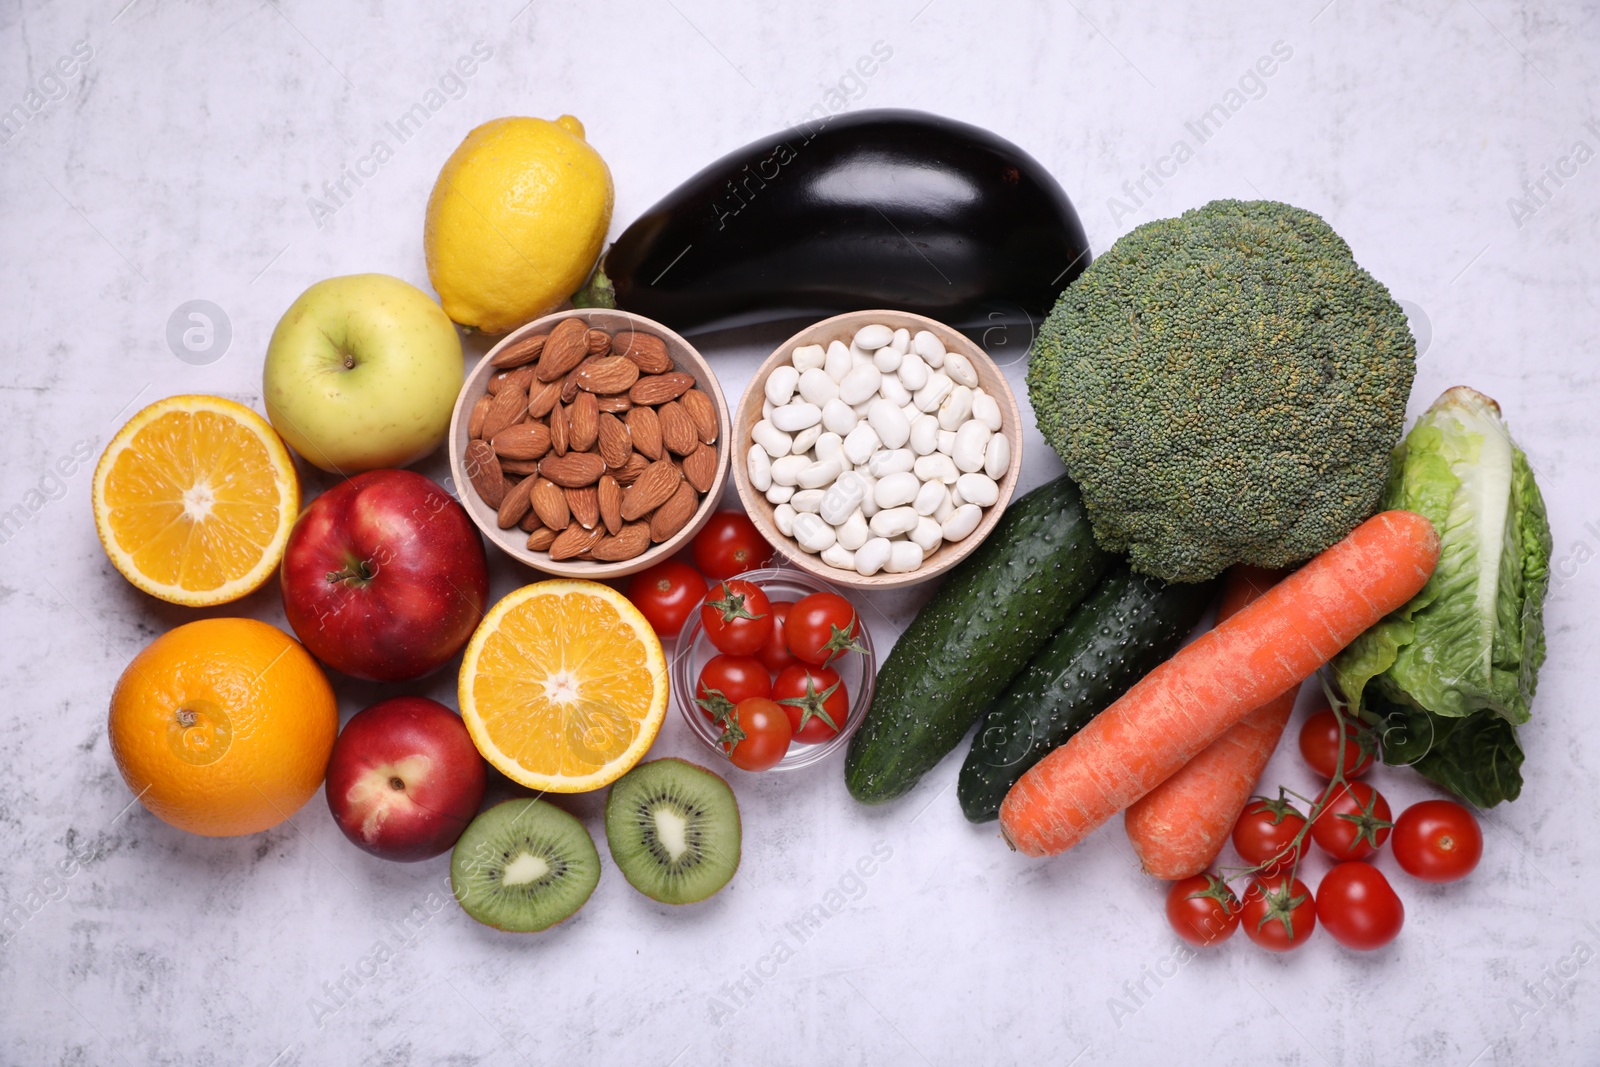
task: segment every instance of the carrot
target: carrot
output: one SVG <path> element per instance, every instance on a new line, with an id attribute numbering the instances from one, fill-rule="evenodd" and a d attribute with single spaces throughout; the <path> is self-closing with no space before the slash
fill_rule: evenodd
<path id="1" fill-rule="evenodd" d="M 1374 516 L 1247 607 L 1194 642 L 1145 677 L 1071 739 L 1029 770 L 1006 795 L 1000 814 L 1002 833 L 1010 846 L 1032 856 L 1063 852 L 1166 779 L 1251 711 L 1298 685 L 1370 626 L 1412 598 L 1429 579 L 1437 562 L 1440 541 L 1429 520 L 1418 514 L 1396 510 Z"/>
<path id="2" fill-rule="evenodd" d="M 1280 739 L 1298 695 L 1298 685 L 1251 712 L 1161 784 L 1129 807 L 1124 814 L 1127 835 L 1146 872 L 1158 878 L 1174 881 L 1196 875 L 1207 868 L 1222 847 Z M 1217 619 L 1219 625 L 1260 596 L 1283 577 L 1283 572 L 1238 565 L 1227 574 Z"/>

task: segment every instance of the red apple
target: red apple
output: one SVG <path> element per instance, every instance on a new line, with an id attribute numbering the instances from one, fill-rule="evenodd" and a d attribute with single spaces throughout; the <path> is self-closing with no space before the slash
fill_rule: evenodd
<path id="1" fill-rule="evenodd" d="M 351 676 L 380 681 L 405 681 L 431 673 L 460 651 L 484 615 L 489 592 L 486 557 L 481 539 L 462 506 L 430 479 L 408 470 L 378 470 L 357 475 L 317 497 L 298 518 L 287 543 L 280 575 L 286 617 L 300 640 L 320 661 Z"/>
<path id="2" fill-rule="evenodd" d="M 395 697 L 367 708 L 352 717 L 335 741 L 324 787 L 331 812 L 345 835 L 357 846 L 379 857 L 405 862 L 429 859 L 450 849 L 478 811 L 486 787 L 485 765 L 460 717 L 439 702 L 419 697 Z"/>

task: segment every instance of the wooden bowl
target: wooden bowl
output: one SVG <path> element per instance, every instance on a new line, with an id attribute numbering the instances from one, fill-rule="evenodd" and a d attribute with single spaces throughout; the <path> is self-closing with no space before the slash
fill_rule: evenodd
<path id="1" fill-rule="evenodd" d="M 749 516 L 768 541 L 800 568 L 828 582 L 854 588 L 877 589 L 901 587 L 922 582 L 951 568 L 977 547 L 995 526 L 1013 494 L 1020 469 L 1023 443 L 1020 415 L 1012 390 L 997 367 L 981 348 L 964 335 L 940 322 L 915 314 L 889 310 L 868 310 L 841 314 L 812 325 L 786 340 L 763 362 L 743 394 L 735 414 L 731 453 L 737 491 Z M 833 567 L 803 549 L 775 526 L 774 505 L 750 484 L 746 456 L 752 444 L 751 430 L 760 419 L 766 379 L 774 367 L 790 362 L 794 348 L 817 343 L 825 348 L 836 339 L 848 345 L 859 328 L 876 323 L 916 333 L 924 329 L 936 335 L 949 351 L 959 352 L 968 358 L 977 373 L 981 387 L 1001 404 L 1002 432 L 1010 446 L 1010 465 L 1000 481 L 997 502 L 986 509 L 975 532 L 959 542 L 941 544 L 915 571 L 897 573 L 880 572 L 870 577 Z"/>
<path id="2" fill-rule="evenodd" d="M 544 573 L 563 577 L 599 580 L 633 574 L 675 554 L 702 529 L 716 509 L 728 477 L 731 435 L 730 412 L 710 365 L 683 337 L 656 321 L 623 311 L 600 309 L 568 309 L 537 319 L 505 335 L 467 376 L 453 411 L 448 441 L 451 472 L 461 503 L 488 541 L 519 562 Z M 527 534 L 515 526 L 508 530 L 498 528 L 496 509 L 488 506 L 474 491 L 465 470 L 464 455 L 468 440 L 467 427 L 472 407 L 485 392 L 489 378 L 496 372 L 491 359 L 504 348 L 527 335 L 550 332 L 562 320 L 579 317 L 592 326 L 613 333 L 626 329 L 653 334 L 664 340 L 675 369 L 692 375 L 698 387 L 711 398 L 718 418 L 718 466 L 715 479 L 690 521 L 676 535 L 621 563 L 578 560 L 552 561 L 547 553 L 526 548 Z"/>

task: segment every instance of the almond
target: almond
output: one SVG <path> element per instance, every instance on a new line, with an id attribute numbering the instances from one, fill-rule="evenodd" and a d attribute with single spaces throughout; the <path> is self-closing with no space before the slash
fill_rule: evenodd
<path id="1" fill-rule="evenodd" d="M 540 477 L 535 480 L 531 496 L 531 506 L 543 525 L 554 531 L 564 530 L 569 523 L 571 517 L 564 490 L 546 478 Z"/>
<path id="2" fill-rule="evenodd" d="M 505 371 L 491 375 L 485 383 L 485 394 L 493 397 L 499 390 L 506 377 Z"/>
<path id="3" fill-rule="evenodd" d="M 668 500 L 683 480 L 677 467 L 668 460 L 660 460 L 650 464 L 624 494 L 620 509 L 620 516 L 626 521 L 633 521 L 653 511 Z"/>
<path id="4" fill-rule="evenodd" d="M 551 409 L 548 419 L 548 424 L 551 437 L 551 450 L 558 456 L 563 456 L 567 454 L 570 442 L 570 427 L 566 410 L 559 402 Z"/>
<path id="5" fill-rule="evenodd" d="M 515 460 L 502 458 L 499 462 L 502 473 L 508 475 L 524 476 L 537 473 L 538 465 L 538 460 Z"/>
<path id="6" fill-rule="evenodd" d="M 622 527 L 615 535 L 603 537 L 592 549 L 594 558 L 601 561 L 618 562 L 634 558 L 646 550 L 650 545 L 652 538 L 650 524 L 643 522 L 635 522 Z"/>
<path id="7" fill-rule="evenodd" d="M 652 461 L 660 459 L 662 454 L 662 437 L 658 415 L 652 407 L 633 407 L 626 415 L 626 425 L 630 432 L 632 447 Z"/>
<path id="8" fill-rule="evenodd" d="M 508 529 L 516 525 L 531 507 L 531 494 L 537 479 L 527 476 L 508 489 L 498 508 L 497 525 L 502 529 Z"/>
<path id="9" fill-rule="evenodd" d="M 516 525 L 525 532 L 530 533 L 539 528 L 541 528 L 542 524 L 538 516 L 534 511 L 530 510 Z"/>
<path id="10" fill-rule="evenodd" d="M 601 414 L 599 418 L 598 437 L 598 451 L 609 469 L 618 469 L 624 466 L 632 452 L 631 435 L 625 423 L 612 414 Z"/>
<path id="11" fill-rule="evenodd" d="M 599 415 L 596 398 L 592 393 L 580 393 L 573 403 L 565 409 L 569 424 L 569 449 L 578 452 L 587 452 L 594 448 L 597 440 L 599 428 Z"/>
<path id="12" fill-rule="evenodd" d="M 668 540 L 682 530 L 693 516 L 699 505 L 699 495 L 688 482 L 681 482 L 668 500 L 655 510 L 650 520 L 650 538 L 657 543 Z"/>
<path id="13" fill-rule="evenodd" d="M 524 391 L 510 384 L 506 384 L 496 393 L 485 416 L 482 432 L 484 438 L 491 439 L 502 430 L 521 421 L 527 409 L 527 395 Z"/>
<path id="14" fill-rule="evenodd" d="M 610 352 L 612 341 L 611 337 L 605 330 L 592 327 L 587 330 L 586 337 L 586 347 L 589 354 L 604 356 Z"/>
<path id="15" fill-rule="evenodd" d="M 632 401 L 623 393 L 622 395 L 602 396 L 598 398 L 599 411 L 617 414 L 625 413 L 632 408 Z"/>
<path id="16" fill-rule="evenodd" d="M 535 374 L 533 366 L 524 366 L 503 373 L 503 385 L 516 385 L 525 392 L 529 391 L 535 380 Z"/>
<path id="17" fill-rule="evenodd" d="M 481 440 L 472 440 L 467 444 L 463 459 L 464 470 L 481 500 L 489 507 L 498 509 L 506 494 L 506 484 L 498 460 L 489 444 Z"/>
<path id="18" fill-rule="evenodd" d="M 672 371 L 673 365 L 664 340 L 654 335 L 631 331 L 619 331 L 612 340 L 611 351 L 616 354 L 625 356 L 637 364 L 644 374 L 659 374 Z"/>
<path id="19" fill-rule="evenodd" d="M 604 461 L 594 453 L 569 452 L 565 457 L 546 456 L 540 463 L 540 475 L 565 488 L 577 488 L 594 484 L 605 471 Z"/>
<path id="20" fill-rule="evenodd" d="M 546 418 L 560 398 L 561 382 L 540 383 L 536 382 L 529 389 L 528 414 L 534 418 Z"/>
<path id="21" fill-rule="evenodd" d="M 516 368 L 532 362 L 539 357 L 547 340 L 548 334 L 537 334 L 522 338 L 502 348 L 491 360 L 491 366 L 504 369 Z"/>
<path id="22" fill-rule="evenodd" d="M 587 530 L 578 524 L 571 524 L 557 536 L 548 549 L 551 561 L 561 561 L 577 557 L 589 551 L 605 536 L 602 529 Z"/>
<path id="23" fill-rule="evenodd" d="M 695 385 L 695 379 L 687 373 L 679 372 L 649 375 L 639 378 L 629 391 L 629 397 L 635 405 L 659 405 L 677 398 Z"/>
<path id="24" fill-rule="evenodd" d="M 715 407 L 710 397 L 698 388 L 693 388 L 684 393 L 677 401 L 694 422 L 700 441 L 707 445 L 714 444 L 718 435 L 718 421 Z"/>
<path id="25" fill-rule="evenodd" d="M 557 535 L 555 531 L 542 527 L 531 532 L 528 538 L 526 547 L 532 551 L 548 551 Z"/>
<path id="26" fill-rule="evenodd" d="M 607 474 L 601 476 L 597 483 L 596 490 L 598 513 L 608 532 L 613 535 L 617 534 L 622 526 L 620 511 L 623 492 L 620 484 L 614 476 Z"/>
<path id="27" fill-rule="evenodd" d="M 586 529 L 594 529 L 599 523 L 598 496 L 596 487 L 591 486 L 579 488 L 563 490 L 572 518 Z"/>
<path id="28" fill-rule="evenodd" d="M 558 380 L 575 368 L 588 353 L 587 344 L 587 326 L 581 319 L 574 317 L 562 321 L 550 333 L 545 343 L 537 365 L 537 377 L 539 381 L 549 382 Z"/>
<path id="29" fill-rule="evenodd" d="M 588 356 L 574 370 L 570 372 L 562 379 L 560 396 L 561 402 L 571 404 L 580 391 L 579 376 L 589 364 L 597 361 L 602 357 Z"/>
<path id="30" fill-rule="evenodd" d="M 502 458 L 514 460 L 536 460 L 549 451 L 551 443 L 550 429 L 544 424 L 536 421 L 524 421 L 508 427 L 493 437 L 492 446 L 496 454 Z"/>
<path id="31" fill-rule="evenodd" d="M 630 486 L 636 482 L 649 467 L 652 461 L 644 457 L 636 451 L 630 456 L 626 465 L 615 473 L 616 480 L 624 487 Z"/>
<path id="32" fill-rule="evenodd" d="M 468 439 L 480 439 L 482 435 L 482 429 L 489 409 L 493 401 L 491 394 L 486 393 L 474 403 L 469 416 L 468 427 Z"/>
<path id="33" fill-rule="evenodd" d="M 639 378 L 639 369 L 635 363 L 623 356 L 610 356 L 589 361 L 574 371 L 579 388 L 592 393 L 610 395 L 625 394 Z"/>
<path id="34" fill-rule="evenodd" d="M 683 474 L 689 483 L 699 492 L 703 494 L 709 492 L 717 474 L 718 459 L 716 450 L 709 445 L 701 444 L 682 461 Z"/>
<path id="35" fill-rule="evenodd" d="M 686 456 L 695 450 L 700 444 L 694 421 L 677 401 L 670 401 L 660 406 L 657 410 L 663 443 L 669 451 L 680 456 Z"/>

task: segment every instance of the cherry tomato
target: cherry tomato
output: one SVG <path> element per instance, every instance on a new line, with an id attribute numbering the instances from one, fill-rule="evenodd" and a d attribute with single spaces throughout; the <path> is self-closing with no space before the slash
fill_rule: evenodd
<path id="1" fill-rule="evenodd" d="M 1379 792 L 1367 783 L 1357 781 L 1336 785 L 1331 783 L 1319 799 L 1319 811 L 1312 825 L 1311 836 L 1316 845 L 1337 861 L 1362 860 L 1375 853 L 1389 837 L 1393 824 L 1389 805 Z"/>
<path id="2" fill-rule="evenodd" d="M 1448 882 L 1464 877 L 1477 866 L 1483 852 L 1483 837 L 1476 819 L 1465 807 L 1449 800 L 1435 799 L 1420 802 L 1407 808 L 1395 822 L 1392 844 L 1394 855 L 1401 868 L 1414 877 L 1427 882 Z"/>
<path id="3" fill-rule="evenodd" d="M 779 673 L 773 684 L 772 695 L 788 712 L 795 741 L 806 743 L 823 741 L 835 736 L 844 726 L 850 710 L 849 694 L 838 673 L 831 668 L 805 664 L 796 664 Z"/>
<path id="4" fill-rule="evenodd" d="M 776 765 L 787 752 L 791 737 L 790 722 L 784 709 L 770 699 L 757 697 L 740 702 L 724 723 L 725 731 L 720 740 L 734 765 L 748 771 L 762 771 Z"/>
<path id="5" fill-rule="evenodd" d="M 1339 719 L 1329 707 L 1311 714 L 1299 732 L 1299 749 L 1308 766 L 1325 778 L 1333 778 L 1339 759 L 1341 732 Z M 1376 738 L 1372 731 L 1346 719 L 1343 727 L 1344 761 L 1344 775 L 1346 779 L 1360 778 L 1372 766 L 1375 756 Z"/>
<path id="6" fill-rule="evenodd" d="M 770 606 L 774 622 L 773 630 L 764 644 L 756 653 L 756 657 L 771 673 L 775 674 L 800 661 L 788 650 L 785 637 L 786 621 L 790 610 L 795 604 L 790 601 L 771 601 Z"/>
<path id="7" fill-rule="evenodd" d="M 773 629 L 773 619 L 767 597 L 755 584 L 743 580 L 726 580 L 713 585 L 706 593 L 700 609 L 701 622 L 711 643 L 721 652 L 743 656 L 752 656 L 766 643 Z"/>
<path id="8" fill-rule="evenodd" d="M 1174 882 L 1169 891 L 1166 902 L 1166 915 L 1173 929 L 1183 940 L 1198 947 L 1205 947 L 1226 941 L 1239 926 L 1241 907 L 1239 900 L 1225 882 L 1210 873 L 1205 873 Z"/>
<path id="9" fill-rule="evenodd" d="M 1306 819 L 1292 804 L 1282 799 L 1256 798 L 1247 805 L 1231 833 L 1234 847 L 1247 864 L 1261 868 L 1265 874 L 1292 868 L 1306 849 L 1305 839 L 1301 837 L 1298 849 L 1293 848 L 1295 839 L 1305 825 Z"/>
<path id="10" fill-rule="evenodd" d="M 856 639 L 860 631 L 860 622 L 852 605 L 843 597 L 832 593 L 820 592 L 811 594 L 798 601 L 790 612 L 784 628 L 787 647 L 794 656 L 807 663 L 826 665 L 845 652 L 865 652 Z"/>
<path id="11" fill-rule="evenodd" d="M 1317 920 L 1337 942 L 1349 948 L 1360 950 L 1377 949 L 1393 941 L 1403 927 L 1404 907 L 1383 873 L 1369 863 L 1354 861 L 1338 863 L 1324 875 L 1318 887 L 1315 901 Z"/>
<path id="12" fill-rule="evenodd" d="M 740 573 L 765 566 L 773 558 L 774 550 L 745 513 L 731 510 L 716 512 L 692 541 L 692 551 L 695 564 L 701 572 L 715 580 L 726 579 Z"/>
<path id="13" fill-rule="evenodd" d="M 771 678 L 765 667 L 756 658 L 719 654 L 708 660 L 701 670 L 696 690 L 696 700 L 709 717 L 716 718 L 715 712 L 706 705 L 712 693 L 718 694 L 729 703 L 736 705 L 746 699 L 754 697 L 770 698 L 771 694 Z"/>
<path id="14" fill-rule="evenodd" d="M 625 593 L 660 637 L 676 638 L 690 614 L 700 603 L 708 587 L 705 579 L 691 567 L 675 560 L 668 560 L 633 575 Z"/>
<path id="15" fill-rule="evenodd" d="M 1248 937 L 1258 946 L 1273 952 L 1285 952 L 1301 947 L 1311 936 L 1317 924 L 1317 907 L 1309 889 L 1302 880 L 1281 874 L 1258 877 L 1252 881 L 1243 898 L 1241 922 Z"/>

